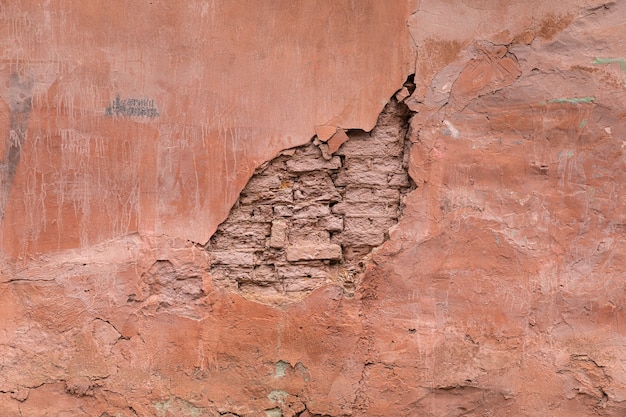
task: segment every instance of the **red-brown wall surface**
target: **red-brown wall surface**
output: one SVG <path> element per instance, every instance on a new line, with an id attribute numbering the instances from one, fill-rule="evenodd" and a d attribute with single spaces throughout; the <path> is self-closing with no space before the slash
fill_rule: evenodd
<path id="1" fill-rule="evenodd" d="M 4 416 L 487 416 L 620 416 L 626 413 L 625 285 L 626 269 L 626 3 L 589 0 L 559 1 L 438 0 L 240 1 L 57 1 L 11 0 L 0 3 L 0 413 Z M 351 293 L 334 280 L 276 305 L 219 285 L 210 274 L 215 260 L 205 246 L 229 213 L 249 179 L 284 150 L 309 143 L 313 138 L 339 146 L 349 133 L 382 129 L 378 116 L 389 101 L 405 103 L 408 115 L 406 166 L 412 182 L 397 223 L 385 235 L 386 241 L 365 258 Z"/>

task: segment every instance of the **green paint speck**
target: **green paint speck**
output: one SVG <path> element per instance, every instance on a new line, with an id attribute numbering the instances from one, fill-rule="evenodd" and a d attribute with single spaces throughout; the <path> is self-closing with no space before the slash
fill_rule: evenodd
<path id="1" fill-rule="evenodd" d="M 621 68 L 622 72 L 626 71 L 626 59 L 622 58 L 606 58 L 596 57 L 593 61 L 594 66 L 595 65 L 599 65 L 615 63 L 619 63 Z"/>
<path id="2" fill-rule="evenodd" d="M 587 103 L 591 103 L 595 101 L 595 97 L 587 96 L 589 97 L 581 97 L 561 98 L 557 98 L 549 100 L 549 103 L 567 103 L 574 104 Z"/>
<path id="3" fill-rule="evenodd" d="M 584 119 L 582 119 L 579 125 L 579 128 L 581 128 L 585 127 L 586 123 L 586 120 Z"/>
<path id="4" fill-rule="evenodd" d="M 617 63 L 620 65 L 621 71 L 624 77 L 624 86 L 626 89 L 626 59 L 624 58 L 608 58 L 596 57 L 593 61 L 594 66 L 595 65 L 604 65 L 608 64 Z"/>

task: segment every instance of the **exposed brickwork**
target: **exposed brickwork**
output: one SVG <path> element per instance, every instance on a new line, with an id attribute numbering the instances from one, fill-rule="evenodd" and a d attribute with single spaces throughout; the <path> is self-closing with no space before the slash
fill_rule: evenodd
<path id="1" fill-rule="evenodd" d="M 348 131 L 349 140 L 330 156 L 327 146 L 316 138 L 308 145 L 287 150 L 258 170 L 245 187 L 226 221 L 222 223 L 207 245 L 212 261 L 210 273 L 216 286 L 238 291 L 243 295 L 264 302 L 283 304 L 298 298 L 327 282 L 339 282 L 350 295 L 363 270 L 367 255 L 386 240 L 389 228 L 397 223 L 403 207 L 403 197 L 412 186 L 407 173 L 408 144 L 405 138 L 410 114 L 406 106 L 393 99 L 385 108 L 372 132 Z"/>

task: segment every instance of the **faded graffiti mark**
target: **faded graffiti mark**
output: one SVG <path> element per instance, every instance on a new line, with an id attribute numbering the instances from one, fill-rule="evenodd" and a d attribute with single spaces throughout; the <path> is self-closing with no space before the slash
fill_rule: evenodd
<path id="1" fill-rule="evenodd" d="M 0 189 L 1 193 L 0 200 L 0 220 L 4 218 L 5 209 L 13 183 L 19 161 L 22 148 L 26 138 L 28 123 L 32 109 L 32 99 L 33 81 L 32 77 L 21 77 L 15 73 L 11 75 L 9 82 L 9 93 L 6 98 L 9 106 L 10 114 L 10 123 L 8 136 L 5 145 L 5 155 L 4 160 L 0 162 L 1 176 Z"/>
<path id="2" fill-rule="evenodd" d="M 143 99 L 131 98 L 122 100 L 118 94 L 114 100 L 112 100 L 110 106 L 107 107 L 105 111 L 106 116 L 112 117 L 113 116 L 142 117 L 154 118 L 159 116 L 159 113 L 154 104 L 154 100 L 150 99 Z"/>
<path id="3" fill-rule="evenodd" d="M 618 63 L 620 66 L 623 78 L 624 78 L 624 88 L 626 88 L 626 59 L 624 58 L 606 58 L 596 57 L 593 61 L 594 66 L 595 65 L 605 65 L 609 64 Z"/>

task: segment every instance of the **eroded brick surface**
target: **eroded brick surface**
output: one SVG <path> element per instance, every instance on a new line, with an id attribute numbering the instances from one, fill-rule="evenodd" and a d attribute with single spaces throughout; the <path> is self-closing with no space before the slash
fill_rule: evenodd
<path id="1" fill-rule="evenodd" d="M 273 304 L 283 304 L 298 299 L 324 283 L 339 282 L 350 296 L 364 268 L 367 256 L 387 239 L 387 232 L 397 221 L 402 212 L 404 195 L 413 187 L 407 173 L 408 158 L 407 127 L 410 114 L 406 106 L 393 99 L 383 110 L 374 129 L 369 133 L 358 131 L 347 131 L 349 139 L 332 154 L 328 154 L 328 146 L 316 138 L 307 145 L 287 150 L 258 170 L 245 187 L 226 221 L 222 223 L 207 245 L 212 261 L 210 273 L 216 286 L 236 291 L 249 298 Z"/>

